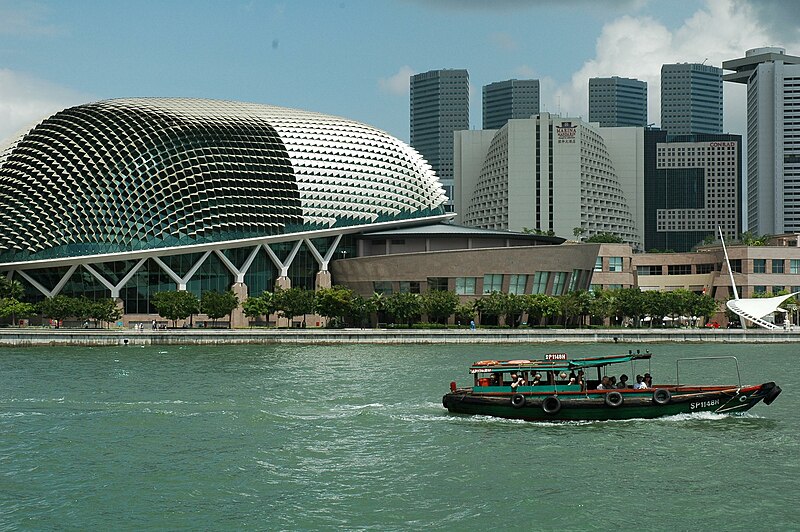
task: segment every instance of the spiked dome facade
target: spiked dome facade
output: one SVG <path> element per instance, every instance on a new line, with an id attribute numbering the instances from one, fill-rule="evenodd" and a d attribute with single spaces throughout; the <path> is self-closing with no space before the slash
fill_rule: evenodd
<path id="1" fill-rule="evenodd" d="M 445 221 L 445 193 L 432 169 L 415 150 L 387 133 L 356 121 L 312 112 L 248 103 L 195 99 L 141 98 L 106 100 L 58 111 L 0 149 L 0 273 L 22 281 L 31 300 L 62 294 L 117 298 L 129 321 L 132 314 L 154 314 L 150 298 L 154 292 L 179 289 L 196 292 L 233 289 L 242 298 L 281 286 L 325 287 L 331 282 L 328 266 L 333 257 L 354 255 L 353 233 Z"/>

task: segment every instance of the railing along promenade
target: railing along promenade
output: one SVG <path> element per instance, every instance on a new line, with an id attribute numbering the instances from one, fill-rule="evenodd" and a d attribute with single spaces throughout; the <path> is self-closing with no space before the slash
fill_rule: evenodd
<path id="1" fill-rule="evenodd" d="M 157 330 L 109 329 L 30 328 L 0 328 L 0 347 L 53 346 L 169 345 L 252 344 L 423 344 L 568 343 L 627 343 L 687 342 L 748 343 L 779 343 L 800 342 L 800 330 L 728 329 L 479 329 L 292 329 L 261 328 L 243 329 L 161 329 Z"/>

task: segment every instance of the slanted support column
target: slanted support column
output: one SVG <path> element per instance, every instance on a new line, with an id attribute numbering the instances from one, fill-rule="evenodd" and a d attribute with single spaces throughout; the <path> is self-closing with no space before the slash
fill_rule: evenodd
<path id="1" fill-rule="evenodd" d="M 332 280 L 330 272 L 327 270 L 320 271 L 316 274 L 315 289 L 317 290 L 331 288 L 332 284 Z"/>
<path id="2" fill-rule="evenodd" d="M 275 285 L 276 289 L 279 288 L 285 290 L 291 288 L 291 279 L 287 276 L 279 276 L 275 281 Z"/>
<path id="3" fill-rule="evenodd" d="M 231 328 L 238 328 L 249 326 L 248 319 L 245 315 L 241 304 L 248 298 L 248 289 L 246 284 L 240 282 L 236 282 L 231 287 L 231 289 L 238 299 L 240 303 L 231 313 L 230 317 L 231 323 Z"/>

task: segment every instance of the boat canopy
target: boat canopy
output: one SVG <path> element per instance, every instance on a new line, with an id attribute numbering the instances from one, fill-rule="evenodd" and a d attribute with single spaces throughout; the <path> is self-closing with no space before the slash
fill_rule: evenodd
<path id="1" fill-rule="evenodd" d="M 548 360 L 485 360 L 474 363 L 470 368 L 470 373 L 495 372 L 507 372 L 511 370 L 535 370 L 550 371 L 573 370 L 594 367 L 602 367 L 608 365 L 628 362 L 636 360 L 647 360 L 651 358 L 650 352 L 645 354 L 632 354 L 585 358 Z M 552 354 L 546 356 L 551 358 Z"/>

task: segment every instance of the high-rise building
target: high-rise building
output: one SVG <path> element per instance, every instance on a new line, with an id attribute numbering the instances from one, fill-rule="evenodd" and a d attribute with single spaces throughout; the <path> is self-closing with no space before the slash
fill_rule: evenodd
<path id="1" fill-rule="evenodd" d="M 725 75 L 723 80 L 747 85 L 747 229 L 757 234 L 780 234 L 800 231 L 800 57 L 786 55 L 784 48 L 770 48 L 748 49 L 745 57 L 723 62 L 723 69 L 735 71 Z"/>
<path id="2" fill-rule="evenodd" d="M 468 226 L 490 229 L 520 231 L 527 229 L 572 238 L 576 228 L 581 228 L 585 237 L 611 232 L 638 249 L 641 245 L 640 223 L 636 216 L 637 208 L 630 205 L 638 193 L 626 184 L 642 183 L 643 177 L 643 128 L 606 128 L 618 135 L 609 142 L 602 129 L 576 118 L 561 118 L 544 112 L 529 119 L 511 119 L 499 130 L 462 131 L 456 132 L 456 185 L 459 206 L 457 221 Z M 640 173 L 621 179 L 617 172 L 616 155 L 630 161 L 638 158 L 639 164 L 632 162 L 618 165 L 628 171 Z"/>
<path id="3" fill-rule="evenodd" d="M 482 97 L 483 129 L 499 129 L 510 119 L 517 119 L 528 118 L 539 113 L 540 103 L 540 91 L 539 80 L 532 79 L 526 80 L 513 79 L 484 85 Z"/>
<path id="4" fill-rule="evenodd" d="M 666 130 L 649 129 L 645 131 L 645 175 L 644 180 L 645 206 L 645 250 L 653 250 L 683 252 L 688 251 L 708 237 L 716 238 L 718 226 L 725 237 L 731 240 L 741 234 L 741 156 L 741 135 L 717 134 L 669 135 Z"/>
<path id="5" fill-rule="evenodd" d="M 589 122 L 597 122 L 602 127 L 636 126 L 643 127 L 647 126 L 647 83 L 636 79 L 613 77 L 607 78 L 589 78 Z"/>
<path id="6" fill-rule="evenodd" d="M 661 128 L 674 135 L 700 133 L 722 133 L 723 125 L 723 109 L 722 68 L 702 64 L 680 63 L 662 65 L 661 74 Z"/>
<path id="7" fill-rule="evenodd" d="M 469 129 L 469 79 L 467 69 L 447 69 L 430 71 L 410 76 L 410 143 L 429 163 L 439 178 L 445 190 L 448 200 L 447 209 L 453 211 L 453 159 L 454 131 Z"/>

